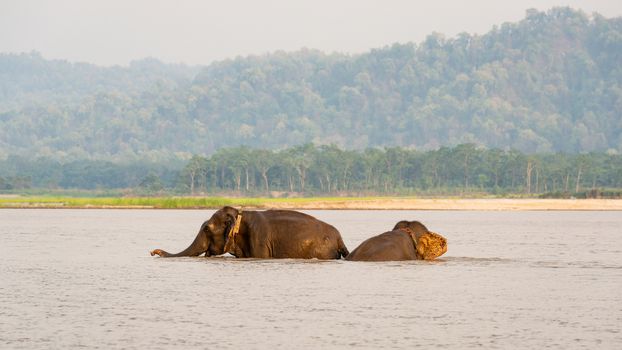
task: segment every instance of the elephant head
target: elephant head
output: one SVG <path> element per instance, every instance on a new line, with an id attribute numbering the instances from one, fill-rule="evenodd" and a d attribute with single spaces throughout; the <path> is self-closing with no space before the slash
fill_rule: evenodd
<path id="1" fill-rule="evenodd" d="M 221 253 L 219 254 L 230 253 L 236 256 L 240 256 L 242 252 L 236 242 L 239 242 L 239 237 L 228 237 L 230 231 L 234 228 L 236 219 L 240 213 L 237 209 L 226 206 L 216 212 L 207 222 L 208 229 L 212 236 L 220 238 L 223 238 L 223 247 L 219 246 Z"/>
<path id="2" fill-rule="evenodd" d="M 231 207 L 224 207 L 213 214 L 211 218 L 204 222 L 194 240 L 188 248 L 176 254 L 172 254 L 160 249 L 156 249 L 150 252 L 151 255 L 158 255 L 164 257 L 198 256 L 203 253 L 207 256 L 219 255 L 223 254 L 227 237 L 226 236 L 235 221 L 238 211 Z"/>
<path id="3" fill-rule="evenodd" d="M 393 230 L 401 230 L 409 234 L 415 243 L 418 259 L 432 260 L 444 254 L 447 250 L 447 241 L 444 237 L 437 233 L 429 231 L 423 224 L 417 221 L 400 221 L 395 226 Z"/>

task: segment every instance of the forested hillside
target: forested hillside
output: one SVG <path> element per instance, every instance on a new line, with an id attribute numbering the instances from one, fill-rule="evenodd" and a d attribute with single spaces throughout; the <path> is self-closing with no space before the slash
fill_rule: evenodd
<path id="1" fill-rule="evenodd" d="M 158 161 L 198 154 L 209 155 L 221 148 L 242 145 L 271 149 L 280 149 L 305 143 L 332 144 L 348 149 L 388 146 L 427 149 L 470 143 L 490 148 L 515 149 L 525 152 L 622 152 L 622 18 L 609 19 L 564 8 L 555 8 L 545 13 L 530 9 L 522 22 L 502 24 L 484 35 L 462 34 L 452 39 L 434 33 L 421 43 L 397 44 L 355 56 L 323 53 L 311 50 L 237 58 L 211 64 L 203 68 L 164 64 L 152 59 L 133 63 L 128 67 L 106 67 L 47 60 L 36 54 L 0 54 L 0 158 L 15 155 L 61 159 L 104 159 L 116 161 L 139 159 Z"/>

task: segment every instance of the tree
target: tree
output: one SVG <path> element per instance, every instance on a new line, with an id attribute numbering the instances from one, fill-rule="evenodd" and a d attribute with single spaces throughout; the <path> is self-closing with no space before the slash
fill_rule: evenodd
<path id="1" fill-rule="evenodd" d="M 164 187 L 160 178 L 156 173 L 151 172 L 140 181 L 139 187 L 145 191 L 149 194 L 157 193 L 157 192 L 161 191 Z"/>
<path id="2" fill-rule="evenodd" d="M 315 149 L 312 144 L 304 144 L 306 145 L 298 146 L 293 148 L 289 150 L 291 163 L 294 168 L 298 174 L 300 186 L 300 190 L 303 194 L 305 192 L 305 188 L 307 173 L 307 171 L 313 162 L 315 155 Z"/>
<path id="3" fill-rule="evenodd" d="M 195 195 L 195 186 L 197 177 L 203 169 L 203 165 L 205 162 L 205 158 L 195 155 L 190 160 L 186 166 L 183 171 L 186 175 L 189 181 L 190 193 L 191 195 Z"/>
<path id="4" fill-rule="evenodd" d="M 269 170 L 275 165 L 275 161 L 274 156 L 271 151 L 265 150 L 252 150 L 250 159 L 251 158 L 256 168 L 259 172 L 263 180 L 264 188 L 265 192 L 268 193 L 270 192 L 268 175 Z"/>
<path id="5" fill-rule="evenodd" d="M 462 165 L 464 177 L 464 190 L 467 191 L 469 187 L 470 168 L 472 159 L 475 155 L 476 151 L 476 146 L 473 144 L 462 144 L 454 147 L 454 152 L 459 159 Z"/>

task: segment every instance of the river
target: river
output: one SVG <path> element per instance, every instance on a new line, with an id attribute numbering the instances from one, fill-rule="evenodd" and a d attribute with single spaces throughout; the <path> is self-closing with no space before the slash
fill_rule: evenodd
<path id="1" fill-rule="evenodd" d="M 156 247 L 175 252 L 185 248 L 194 238 L 201 223 L 211 215 L 211 210 L 80 210 L 0 209 L 0 349 L 100 348 L 151 349 L 189 348 L 234 349 L 404 348 L 497 349 L 578 348 L 622 349 L 622 214 L 618 212 L 489 212 L 457 211 L 306 211 L 338 228 L 350 251 L 369 236 L 389 230 L 399 220 L 420 220 L 431 230 L 443 234 L 448 240 L 448 252 L 436 261 L 387 262 L 382 263 L 304 260 L 251 260 L 228 258 L 156 258 L 147 253 Z"/>

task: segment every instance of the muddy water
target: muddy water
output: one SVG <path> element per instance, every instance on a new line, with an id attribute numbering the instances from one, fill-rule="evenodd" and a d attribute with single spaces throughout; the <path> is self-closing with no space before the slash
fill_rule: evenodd
<path id="1" fill-rule="evenodd" d="M 610 212 L 434 212 L 396 211 L 310 211 L 313 215 L 337 226 L 350 250 L 370 235 L 385 231 L 400 219 L 418 219 L 448 238 L 449 250 L 443 258 L 435 262 L 363 263 L 339 261 L 252 260 L 191 258 L 163 259 L 148 256 L 149 249 L 162 248 L 173 251 L 187 247 L 199 226 L 212 211 L 88 210 L 0 210 L 0 349 L 94 348 L 167 349 L 180 347 L 220 349 L 365 348 L 540 348 L 544 347 L 622 349 L 622 213 Z"/>

